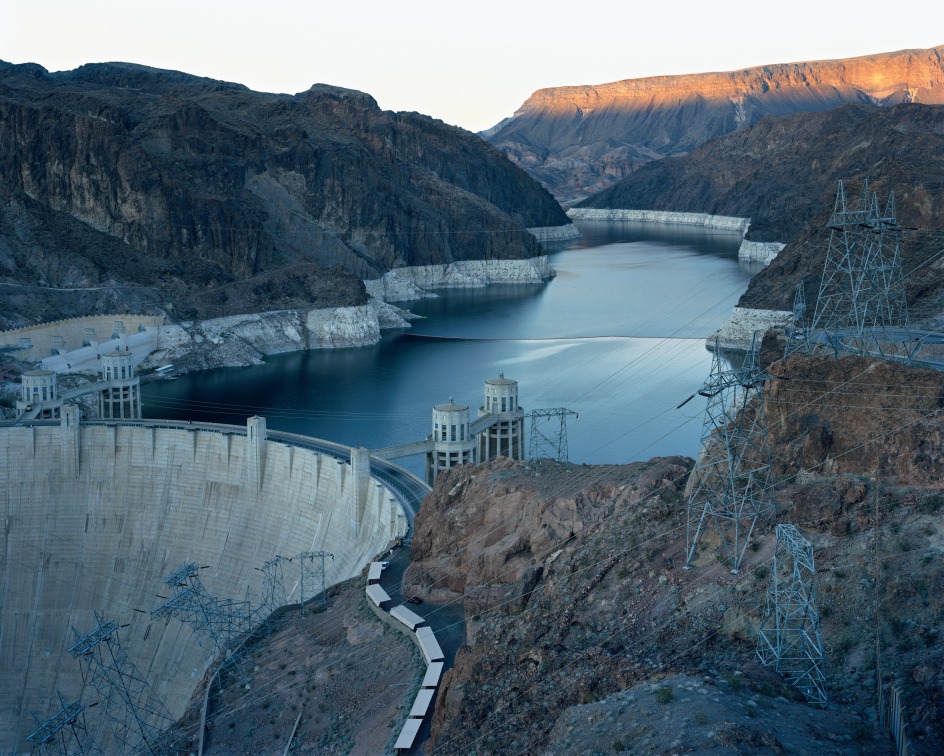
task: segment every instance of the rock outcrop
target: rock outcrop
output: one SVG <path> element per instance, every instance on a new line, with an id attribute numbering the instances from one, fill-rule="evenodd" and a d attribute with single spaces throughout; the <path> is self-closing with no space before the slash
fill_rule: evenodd
<path id="1" fill-rule="evenodd" d="M 568 205 L 615 183 L 653 160 L 689 152 L 714 137 L 747 128 L 766 116 L 823 111 L 851 102 L 891 105 L 914 102 L 944 104 L 944 46 L 925 50 L 911 50 L 840 60 L 769 65 L 729 72 L 634 79 L 599 85 L 548 88 L 535 92 L 510 118 L 482 135 L 545 185 L 563 203 Z M 696 212 L 711 212 L 702 206 Z"/>
<path id="2" fill-rule="evenodd" d="M 944 426 L 940 417 L 944 409 L 944 374 L 935 370 L 912 368 L 894 362 L 851 356 L 837 360 L 827 356 L 795 356 L 774 364 L 769 370 L 779 378 L 769 381 L 765 394 L 768 431 L 775 454 L 775 473 L 781 478 L 790 478 L 805 470 L 819 475 L 874 474 L 897 485 L 944 489 Z"/>
<path id="3" fill-rule="evenodd" d="M 0 307 L 4 327 L 33 321 L 50 301 L 40 293 L 32 306 L 33 287 L 69 290 L 68 312 L 42 312 L 43 319 L 87 314 L 76 310 L 131 312 L 170 305 L 177 317 L 219 316 L 305 306 L 357 306 L 366 300 L 358 279 L 375 278 L 396 267 L 446 264 L 463 260 L 529 259 L 542 251 L 527 229 L 571 225 L 553 198 L 491 146 L 471 134 L 419 114 L 382 112 L 368 94 L 320 84 L 293 96 L 253 92 L 239 85 L 122 63 L 86 65 L 70 72 L 50 73 L 36 65 L 0 64 L 0 279 L 18 302 L 16 308 Z M 152 296 L 135 297 L 129 289 L 142 288 Z"/>
<path id="4" fill-rule="evenodd" d="M 423 592 L 433 600 L 442 602 L 463 598 L 467 611 L 473 613 L 496 608 L 507 613 L 522 609 L 542 573 L 544 565 L 556 560 L 559 549 L 578 533 L 598 528 L 601 522 L 613 516 L 619 508 L 629 507 L 648 497 L 675 494 L 687 478 L 691 460 L 679 457 L 618 467 L 597 484 L 595 471 L 587 467 L 562 466 L 549 462 L 537 462 L 523 471 L 509 460 L 490 464 L 488 473 L 477 473 L 468 465 L 448 471 L 424 504 L 416 518 L 410 567 L 405 577 L 405 592 Z M 544 497 L 534 497 L 535 490 L 548 494 Z"/>

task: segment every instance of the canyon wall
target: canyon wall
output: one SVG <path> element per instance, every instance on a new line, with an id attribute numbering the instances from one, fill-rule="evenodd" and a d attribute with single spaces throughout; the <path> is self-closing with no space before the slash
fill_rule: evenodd
<path id="1" fill-rule="evenodd" d="M 468 259 L 526 259 L 542 252 L 530 229 L 571 225 L 554 198 L 498 151 L 470 133 L 418 114 L 382 111 L 368 94 L 320 84 L 294 96 L 254 92 L 240 85 L 124 63 L 90 64 L 68 72 L 51 73 L 36 65 L 0 63 L 0 281 L 11 298 L 0 300 L 0 327 L 15 327 L 34 320 L 109 312 L 172 311 L 177 318 L 192 319 L 303 307 L 356 306 L 367 301 L 359 279 L 376 277 L 395 267 L 445 264 Z"/>

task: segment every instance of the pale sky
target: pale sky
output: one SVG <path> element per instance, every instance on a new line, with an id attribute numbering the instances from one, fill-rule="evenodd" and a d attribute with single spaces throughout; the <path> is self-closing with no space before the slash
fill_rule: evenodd
<path id="1" fill-rule="evenodd" d="M 451 2 L 447 0 L 339 0 L 333 3 L 248 0 L 47 0 L 40 2 L 0 0 L 0 59 L 13 63 L 36 62 L 53 71 L 73 69 L 84 63 L 111 61 L 132 62 L 242 83 L 254 90 L 295 93 L 319 82 L 358 89 L 373 95 L 384 109 L 418 111 L 474 131 L 486 129 L 514 112 L 534 90 L 544 87 L 600 83 L 647 76 L 733 70 L 763 64 L 848 57 L 944 44 L 941 6 L 935 1 L 861 2 L 847 3 L 800 0 L 789 2 L 714 0 L 640 3 L 576 0 Z"/>

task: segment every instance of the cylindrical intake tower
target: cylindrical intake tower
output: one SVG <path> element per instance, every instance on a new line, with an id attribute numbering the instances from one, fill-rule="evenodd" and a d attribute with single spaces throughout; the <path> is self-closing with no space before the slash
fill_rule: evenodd
<path id="1" fill-rule="evenodd" d="M 468 405 L 456 404 L 451 396 L 448 403 L 435 405 L 432 412 L 433 448 L 426 456 L 426 480 L 431 486 L 440 472 L 460 464 L 476 463 L 476 450 L 475 440 L 470 431 L 470 409 Z"/>
<path id="2" fill-rule="evenodd" d="M 127 348 L 123 351 L 117 349 L 113 352 L 101 355 L 102 380 L 108 384 L 100 393 L 99 412 L 101 418 L 110 419 L 138 419 L 142 417 L 141 404 L 140 379 L 134 376 L 133 354 Z"/>
<path id="3" fill-rule="evenodd" d="M 31 370 L 23 373 L 21 377 L 22 382 L 20 399 L 16 404 L 18 411 L 22 412 L 30 408 L 34 408 L 45 402 L 50 402 L 58 400 L 57 374 L 50 370 Z M 57 406 L 42 410 L 36 415 L 36 419 L 48 419 L 58 417 L 58 401 Z"/>
<path id="4" fill-rule="evenodd" d="M 484 405 L 479 408 L 479 418 L 492 415 L 497 418 L 496 422 L 482 430 L 478 437 L 479 460 L 483 462 L 502 456 L 520 460 L 525 458 L 523 421 L 525 412 L 518 405 L 518 382 L 500 374 L 498 378 L 486 380 L 484 386 Z"/>

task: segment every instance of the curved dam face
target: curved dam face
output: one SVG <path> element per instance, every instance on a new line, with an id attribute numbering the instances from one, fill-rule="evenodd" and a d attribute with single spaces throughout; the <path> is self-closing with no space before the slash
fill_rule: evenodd
<path id="1" fill-rule="evenodd" d="M 266 441 L 264 419 L 247 431 L 233 427 L 164 427 L 148 422 L 132 425 L 78 424 L 71 415 L 59 425 L 0 428 L 0 509 L 5 523 L 0 548 L 0 751 L 30 752 L 27 736 L 49 718 L 61 708 L 57 695 L 88 705 L 101 697 L 91 687 L 84 691 L 80 664 L 67 651 L 76 641 L 97 627 L 96 613 L 123 626 L 118 631 L 120 646 L 173 716 L 178 719 L 210 660 L 189 626 L 177 619 L 153 620 L 149 612 L 171 594 L 162 581 L 184 563 L 199 564 L 201 582 L 212 597 L 252 600 L 254 607 L 263 588 L 262 564 L 276 556 L 323 550 L 335 555 L 325 563 L 327 586 L 353 576 L 394 538 L 404 519 L 393 493 L 370 478 L 365 469 L 304 448 Z M 107 726 L 96 724 L 97 737 L 108 743 Z"/>

